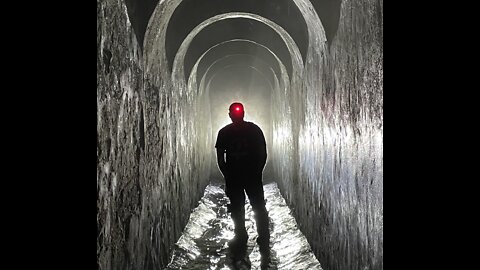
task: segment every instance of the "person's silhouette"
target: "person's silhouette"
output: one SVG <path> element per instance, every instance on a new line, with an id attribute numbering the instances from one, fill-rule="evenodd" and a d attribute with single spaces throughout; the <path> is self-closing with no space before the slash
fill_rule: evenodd
<path id="1" fill-rule="evenodd" d="M 225 178 L 226 194 L 230 200 L 229 210 L 235 226 L 235 237 L 229 243 L 233 251 L 246 247 L 248 236 L 245 226 L 245 191 L 248 196 L 250 203 L 255 214 L 258 236 L 257 242 L 263 259 L 269 259 L 269 238 L 270 238 L 268 214 L 266 210 L 262 180 L 262 174 L 267 158 L 266 143 L 262 130 L 255 124 L 243 120 L 245 112 L 242 103 L 232 103 L 229 108 L 229 113 L 232 123 L 222 128 L 218 133 L 215 146 L 217 150 L 217 159 L 219 168 Z"/>

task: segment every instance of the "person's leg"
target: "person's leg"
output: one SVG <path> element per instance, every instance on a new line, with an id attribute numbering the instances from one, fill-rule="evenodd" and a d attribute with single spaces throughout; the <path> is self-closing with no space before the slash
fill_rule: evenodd
<path id="1" fill-rule="evenodd" d="M 234 242 L 238 242 L 240 244 L 246 243 L 248 239 L 248 235 L 245 226 L 245 207 L 244 209 L 245 201 L 245 196 L 243 186 L 239 185 L 237 180 L 237 182 L 230 183 L 226 187 L 226 193 L 230 200 L 230 205 L 229 209 L 231 214 L 231 217 L 234 223 L 234 231 L 235 233 Z"/>
<path id="2" fill-rule="evenodd" d="M 249 198 L 253 210 L 255 214 L 256 225 L 257 227 L 258 237 L 257 241 L 259 245 L 261 252 L 268 252 L 269 250 L 270 235 L 269 228 L 269 219 L 267 210 L 265 204 L 264 193 L 261 174 L 252 176 L 252 178 L 246 186 L 245 190 Z"/>

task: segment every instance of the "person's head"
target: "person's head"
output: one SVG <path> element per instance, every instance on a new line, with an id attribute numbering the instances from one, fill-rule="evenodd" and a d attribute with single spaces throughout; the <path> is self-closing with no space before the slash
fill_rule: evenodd
<path id="1" fill-rule="evenodd" d="M 244 108 L 242 104 L 237 102 L 233 103 L 232 103 L 229 108 L 229 115 L 233 123 L 238 123 L 243 122 L 244 114 Z"/>

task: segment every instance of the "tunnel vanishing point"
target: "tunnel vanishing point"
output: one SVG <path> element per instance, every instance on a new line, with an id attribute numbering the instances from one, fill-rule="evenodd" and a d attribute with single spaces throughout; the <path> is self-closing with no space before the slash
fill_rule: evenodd
<path id="1" fill-rule="evenodd" d="M 255 122 L 264 130 L 268 148 L 268 159 L 263 182 L 276 182 L 298 224 L 323 268 L 327 270 L 383 269 L 383 0 L 97 0 L 97 269 L 164 269 L 174 246 L 207 185 L 212 181 L 222 181 L 215 162 L 215 136 L 220 127 L 228 123 L 228 104 L 238 100 L 245 104 L 246 120 Z"/>

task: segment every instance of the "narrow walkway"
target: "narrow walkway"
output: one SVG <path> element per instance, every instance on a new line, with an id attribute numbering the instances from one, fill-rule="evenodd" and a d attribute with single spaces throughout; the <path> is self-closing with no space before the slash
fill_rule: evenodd
<path id="1" fill-rule="evenodd" d="M 255 222 L 250 204 L 246 203 L 246 226 L 249 236 L 247 253 L 248 257 L 248 263 L 234 266 L 229 258 L 227 242 L 235 236 L 233 230 L 234 226 L 226 207 L 228 199 L 220 185 L 208 185 L 198 207 L 194 209 L 184 232 L 176 244 L 171 260 L 166 269 L 170 270 L 177 269 L 206 269 L 217 270 L 240 269 L 260 269 L 260 252 L 255 241 L 257 237 Z M 275 183 L 264 185 L 265 197 L 267 201 L 266 207 L 269 213 L 270 221 L 272 260 L 269 269 L 289 270 L 296 269 L 322 269 L 318 261 L 311 251 L 310 247 L 305 237 L 297 227 L 297 225 Z"/>

